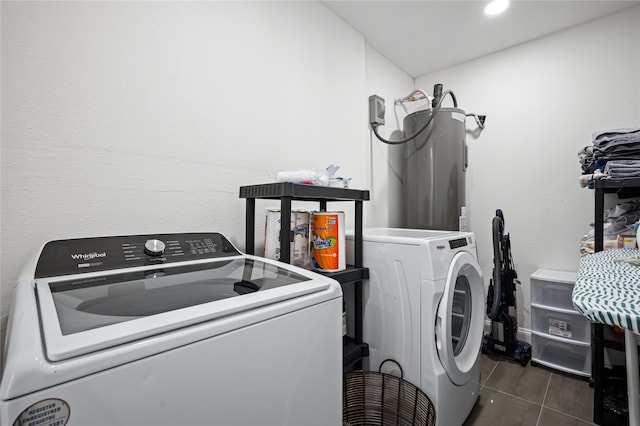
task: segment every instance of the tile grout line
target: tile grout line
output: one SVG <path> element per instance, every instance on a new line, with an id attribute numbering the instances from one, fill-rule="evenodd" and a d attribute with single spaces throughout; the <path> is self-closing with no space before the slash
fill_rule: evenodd
<path id="1" fill-rule="evenodd" d="M 542 407 L 542 404 L 513 394 L 505 391 L 488 386 L 483 386 L 486 388 L 501 394 L 506 395 L 513 398 L 541 407 Z"/>
<path id="2" fill-rule="evenodd" d="M 570 417 L 581 422 L 591 425 L 593 425 L 597 426 L 596 424 L 575 416 L 567 413 L 560 410 L 549 407 L 543 407 L 549 410 L 553 411 L 565 416 Z"/>
<path id="3" fill-rule="evenodd" d="M 548 382 L 545 391 L 540 410 L 538 418 L 535 426 L 539 426 L 542 415 L 543 410 L 545 406 L 546 399 L 548 394 L 548 390 L 550 386 L 551 380 L 553 376 L 552 372 L 549 376 Z"/>
<path id="4" fill-rule="evenodd" d="M 499 357 L 498 361 L 494 365 L 481 384 L 481 389 L 486 389 L 526 402 L 533 404 L 539 407 L 539 411 L 535 425 L 540 426 L 542 425 L 542 415 L 545 408 L 561 415 L 566 416 L 575 420 L 581 424 L 596 426 L 595 424 L 588 420 L 586 420 L 558 409 L 546 406 L 547 400 L 549 397 L 549 389 L 554 375 L 559 375 L 552 372 L 551 371 L 548 380 L 543 396 L 542 402 L 540 403 L 524 398 L 518 396 L 508 392 L 497 389 L 491 386 L 487 386 L 488 381 L 496 371 L 501 362 L 505 362 L 503 358 Z"/>
<path id="5" fill-rule="evenodd" d="M 490 373 L 489 373 L 484 381 L 485 382 L 481 384 L 481 388 L 486 386 L 486 384 L 491 376 L 497 368 L 497 367 L 500 362 L 502 358 L 500 358 L 495 364 Z"/>

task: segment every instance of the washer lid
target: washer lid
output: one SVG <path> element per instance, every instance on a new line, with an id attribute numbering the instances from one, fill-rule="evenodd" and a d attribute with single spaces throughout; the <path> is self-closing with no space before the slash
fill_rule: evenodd
<path id="1" fill-rule="evenodd" d="M 36 289 L 47 359 L 57 361 L 214 319 L 247 311 L 327 289 L 332 281 L 314 279 L 315 274 L 303 275 L 281 266 L 245 256 L 159 268 L 139 268 L 105 275 L 87 274 L 64 278 L 36 280 Z"/>

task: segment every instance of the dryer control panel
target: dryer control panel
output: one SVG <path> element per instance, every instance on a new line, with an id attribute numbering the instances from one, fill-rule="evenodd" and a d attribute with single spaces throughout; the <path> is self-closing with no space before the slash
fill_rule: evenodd
<path id="1" fill-rule="evenodd" d="M 51 241 L 45 244 L 38 260 L 34 278 L 40 278 L 135 267 L 149 265 L 157 265 L 201 259 L 235 256 L 242 254 L 220 233 L 184 233 L 182 234 L 160 234 L 87 238 Z"/>
<path id="2" fill-rule="evenodd" d="M 466 246 L 469 244 L 466 238 L 457 238 L 459 239 L 455 239 L 449 240 L 449 248 L 453 250 L 454 249 Z"/>

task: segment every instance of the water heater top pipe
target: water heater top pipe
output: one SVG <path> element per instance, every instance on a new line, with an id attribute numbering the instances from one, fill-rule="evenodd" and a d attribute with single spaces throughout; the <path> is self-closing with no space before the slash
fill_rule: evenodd
<path id="1" fill-rule="evenodd" d="M 454 94 L 451 90 L 447 89 L 448 90 L 443 91 L 436 104 L 434 105 L 433 112 L 425 124 L 412 135 L 403 139 L 392 141 L 384 139 L 377 131 L 379 124 L 375 122 L 370 123 L 373 131 L 376 137 L 381 141 L 385 143 L 394 145 L 401 144 L 405 143 L 413 139 L 426 129 L 440 109 L 441 108 L 441 104 L 445 96 L 448 94 L 452 97 L 454 103 L 454 107 L 457 107 L 457 101 Z"/>
<path id="2" fill-rule="evenodd" d="M 475 120 L 476 124 L 480 129 L 484 129 L 485 127 L 484 123 L 485 123 L 486 116 L 484 115 L 478 115 L 474 113 L 468 113 L 467 112 L 466 117 L 473 117 Z"/>
<path id="3" fill-rule="evenodd" d="M 414 89 L 410 94 L 403 98 L 399 98 L 395 100 L 395 104 L 407 102 L 411 102 L 423 99 L 427 99 L 430 103 L 433 99 L 433 97 L 427 94 L 427 93 L 420 89 Z M 416 95 L 423 95 L 420 97 L 416 97 Z"/>

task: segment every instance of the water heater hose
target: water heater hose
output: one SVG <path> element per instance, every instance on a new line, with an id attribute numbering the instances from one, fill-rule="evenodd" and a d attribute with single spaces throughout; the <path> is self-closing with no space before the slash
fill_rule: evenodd
<path id="1" fill-rule="evenodd" d="M 378 124 L 372 123 L 371 125 L 375 135 L 381 141 L 385 143 L 393 145 L 402 144 L 407 142 L 413 139 L 425 130 L 431 122 L 435 116 L 440 110 L 443 99 L 448 94 L 453 98 L 454 105 L 457 109 L 457 101 L 455 95 L 451 90 L 448 89 L 441 93 L 443 94 L 439 98 L 437 104 L 433 107 L 433 112 L 425 124 L 418 130 L 412 135 L 403 139 L 399 140 L 392 141 L 385 139 L 379 134 L 377 130 Z M 414 94 L 412 93 L 410 96 Z"/>
<path id="2" fill-rule="evenodd" d="M 432 97 L 422 90 L 420 89 L 414 89 L 410 94 L 403 98 L 399 98 L 394 101 L 395 104 L 407 102 L 411 102 L 423 99 L 427 99 L 430 103 L 433 99 L 433 97 Z M 416 95 L 422 95 L 421 97 L 417 97 Z"/>

